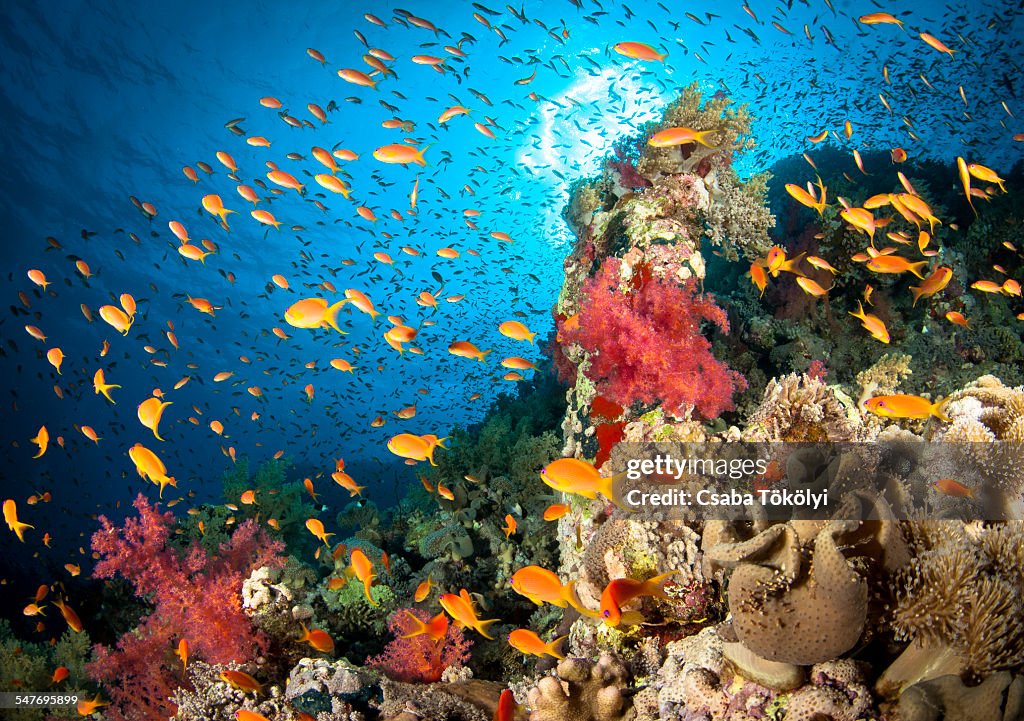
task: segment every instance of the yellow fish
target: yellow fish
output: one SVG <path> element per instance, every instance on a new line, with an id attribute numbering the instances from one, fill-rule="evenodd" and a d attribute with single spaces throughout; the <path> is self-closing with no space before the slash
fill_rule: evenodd
<path id="1" fill-rule="evenodd" d="M 864 406 L 875 415 L 885 418 L 916 419 L 923 419 L 933 416 L 945 422 L 951 421 L 943 412 L 944 400 L 934 403 L 920 396 L 901 394 L 894 395 L 875 396 L 864 401 Z"/>
<path id="2" fill-rule="evenodd" d="M 881 342 L 888 344 L 890 341 L 890 335 L 883 321 L 873 314 L 866 314 L 863 309 L 862 303 L 858 301 L 858 312 L 850 312 L 851 315 L 861 320 L 863 327 L 875 338 Z"/>
<path id="3" fill-rule="evenodd" d="M 137 411 L 138 418 L 142 425 L 146 427 L 152 431 L 157 440 L 163 441 L 164 439 L 159 436 L 158 426 L 165 408 L 173 402 L 162 402 L 160 398 L 152 397 L 139 404 Z"/>

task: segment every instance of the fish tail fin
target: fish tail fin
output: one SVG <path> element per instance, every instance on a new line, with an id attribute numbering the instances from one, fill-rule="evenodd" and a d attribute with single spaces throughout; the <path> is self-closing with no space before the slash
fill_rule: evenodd
<path id="1" fill-rule="evenodd" d="M 565 601 L 582 615 L 592 618 L 598 618 L 599 614 L 585 607 L 579 598 L 576 588 L 576 581 L 572 580 L 563 587 L 563 597 Z"/>
<path id="2" fill-rule="evenodd" d="M 711 149 L 719 147 L 710 143 L 707 139 L 709 135 L 718 132 L 715 130 L 709 130 L 696 133 L 694 137 L 695 140 L 702 145 Z M 668 56 L 665 53 L 662 58 Z"/>
<path id="3" fill-rule="evenodd" d="M 370 591 L 371 587 L 371 583 L 375 576 L 371 576 L 364 584 L 364 593 L 366 598 L 368 602 L 371 606 L 379 606 L 379 603 L 374 600 Z"/>
<path id="4" fill-rule="evenodd" d="M 545 646 L 546 653 L 560 660 L 565 660 L 565 655 L 557 650 L 558 645 L 569 637 L 566 635 L 555 639 Z"/>
<path id="5" fill-rule="evenodd" d="M 863 320 L 865 314 L 864 313 L 862 301 L 858 300 L 858 308 L 857 312 L 849 312 L 850 315 L 859 319 Z"/>
<path id="6" fill-rule="evenodd" d="M 948 398 L 942 399 L 932 405 L 930 409 L 930 414 L 944 422 L 949 423 L 952 421 L 945 412 L 945 407 L 948 402 Z"/>
<path id="7" fill-rule="evenodd" d="M 340 333 L 345 334 L 338 325 L 337 319 L 337 315 L 341 308 L 347 301 L 346 300 L 342 300 L 328 307 L 326 312 L 324 315 L 324 320 L 335 330 Z"/>
<path id="8" fill-rule="evenodd" d="M 426 624 L 408 610 L 404 612 L 413 623 L 413 629 L 410 633 L 402 635 L 401 638 L 406 639 L 425 634 L 427 632 L 427 628 Z"/>
<path id="9" fill-rule="evenodd" d="M 606 499 L 618 507 L 627 510 L 631 510 L 623 506 L 621 499 L 615 491 L 615 485 L 625 477 L 625 473 L 620 473 L 609 477 L 601 477 L 597 483 L 597 492 L 604 496 Z"/>
<path id="10" fill-rule="evenodd" d="M 476 358 L 480 362 L 484 362 L 484 357 L 492 352 L 492 349 L 487 349 L 489 350 L 482 351 L 478 357 Z"/>
<path id="11" fill-rule="evenodd" d="M 911 286 L 910 289 L 913 296 L 913 302 L 912 307 L 916 307 L 916 304 L 921 297 L 924 293 L 923 286 Z"/>
<path id="12" fill-rule="evenodd" d="M 915 263 L 910 264 L 908 269 L 917 277 L 923 281 L 925 276 L 921 275 L 921 269 L 927 266 L 927 261 L 920 261 Z"/>
<path id="13" fill-rule="evenodd" d="M 24 543 L 24 534 L 25 530 L 30 529 L 34 529 L 35 527 L 29 524 L 19 521 L 15 521 L 12 526 L 12 529 L 22 543 Z"/>
<path id="14" fill-rule="evenodd" d="M 648 585 L 651 591 L 650 595 L 662 598 L 670 598 L 664 589 L 665 585 L 672 576 L 675 575 L 676 571 L 669 571 L 669 572 L 653 577 L 646 582 Z"/>
<path id="15" fill-rule="evenodd" d="M 485 620 L 479 620 L 477 624 L 474 628 L 487 640 L 494 640 L 494 636 L 488 634 L 489 627 L 500 622 L 500 619 L 487 619 Z"/>

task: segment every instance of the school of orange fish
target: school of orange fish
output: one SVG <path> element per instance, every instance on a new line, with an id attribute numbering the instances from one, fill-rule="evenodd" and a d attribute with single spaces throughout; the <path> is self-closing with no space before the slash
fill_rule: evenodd
<path id="1" fill-rule="evenodd" d="M 282 391 L 274 386 L 272 368 L 262 384 L 251 379 L 266 355 L 260 341 L 288 343 L 295 333 L 315 333 L 323 352 L 281 384 L 300 383 L 307 403 L 333 382 L 320 366 L 374 383 L 381 372 L 398 373 L 370 342 L 404 361 L 416 355 L 429 362 L 439 354 L 419 341 L 428 334 L 453 356 L 488 365 L 485 337 L 494 332 L 535 352 L 535 324 L 512 318 L 488 318 L 489 329 L 474 338 L 444 336 L 447 308 L 472 299 L 468 293 L 444 293 L 457 276 L 448 272 L 467 257 L 507 265 L 505 273 L 529 275 L 529 257 L 512 252 L 523 225 L 506 212 L 492 212 L 474 197 L 491 175 L 502 173 L 499 153 L 488 153 L 487 143 L 518 141 L 529 125 L 516 120 L 514 133 L 489 113 L 494 104 L 485 92 L 470 90 L 476 105 L 454 93 L 446 100 L 428 95 L 437 107 L 436 118 L 406 118 L 384 96 L 402 101 L 398 76 L 417 64 L 461 85 L 481 40 L 461 28 L 461 35 L 408 11 L 396 11 L 390 19 L 366 12 L 354 33 L 361 48 L 335 54 L 308 47 L 309 61 L 358 93 L 342 102 L 305 102 L 306 119 L 274 95 L 254 99 L 254 111 L 275 115 L 289 129 L 312 131 L 325 140 L 279 156 L 273 153 L 284 141 L 244 132 L 242 117 L 225 124 L 238 143 L 266 154 L 260 164 L 240 164 L 230 147 L 211 149 L 212 162 L 196 161 L 180 169 L 206 216 L 198 219 L 163 209 L 159 202 L 129 198 L 145 224 L 162 235 L 165 227 L 195 287 L 209 284 L 202 274 L 226 254 L 245 252 L 234 239 L 257 228 L 271 244 L 279 233 L 301 236 L 309 229 L 289 220 L 294 203 L 309 204 L 369 233 L 374 247 L 339 263 L 353 273 L 311 278 L 313 250 L 304 250 L 293 271 L 271 272 L 262 282 L 279 312 L 231 369 L 191 360 L 180 377 L 171 377 L 183 349 L 173 321 L 142 312 L 134 295 L 111 288 L 111 303 L 79 306 L 85 323 L 104 323 L 110 336 L 82 355 L 86 362 L 69 364 L 67 318 L 50 318 L 45 311 L 57 281 L 38 267 L 24 269 L 31 286 L 18 292 L 22 307 L 40 319 L 23 325 L 52 369 L 56 397 L 91 380 L 92 390 L 110 403 L 136 404 L 138 421 L 154 438 L 130 445 L 104 431 L 102 416 L 47 423 L 34 430 L 35 460 L 66 446 L 73 431 L 94 444 L 111 444 L 164 499 L 169 485 L 180 493 L 189 470 L 169 466 L 162 448 L 164 414 L 215 434 L 225 457 L 236 460 L 235 429 L 248 421 L 259 429 L 266 405 L 244 413 L 239 402 L 229 416 L 208 419 L 200 405 L 178 415 L 173 394 L 198 378 L 215 385 L 230 381 L 259 402 Z M 916 306 L 948 286 L 954 271 L 932 262 L 940 253 L 932 234 L 940 219 L 905 175 L 895 171 L 903 192 L 871 196 L 859 208 L 843 197 L 835 198 L 842 220 L 865 236 L 865 247 L 851 258 L 876 274 L 913 274 L 922 282 L 910 289 Z M 531 565 L 509 579 L 514 590 L 537 604 L 570 605 L 611 625 L 640 621 L 620 608 L 637 596 L 662 594 L 671 574 L 644 581 L 617 579 L 605 588 L 599 615 L 581 606 L 572 588 L 549 570 Z M 464 15 L 503 45 L 522 28 L 533 30 L 550 46 L 562 47 L 570 37 L 569 24 L 549 25 L 510 5 L 496 10 L 473 2 Z M 778 246 L 749 266 L 750 279 L 761 292 L 782 273 L 794 274 L 802 291 L 825 298 L 830 290 L 800 271 L 802 262 L 835 275 L 831 261 L 815 256 L 790 257 Z M 140 400 L 138 389 L 122 388 L 117 370 L 105 362 L 109 352 L 141 331 L 146 331 L 144 348 L 159 384 Z M 345 148 L 334 129 L 352 123 L 358 105 L 373 98 L 394 115 L 381 124 L 400 138 L 375 148 Z M 609 481 L 587 462 L 564 458 L 543 469 L 541 480 L 562 493 L 612 498 Z M 51 491 L 26 494 L 9 487 L 2 509 L 8 527 L 22 543 L 49 545 L 44 516 L 23 509 L 52 501 Z M 440 594 L 442 613 L 427 623 L 414 618 L 417 634 L 443 639 L 450 619 L 491 639 L 468 590 Z M 624 38 L 607 49 L 605 54 L 653 79 L 675 51 L 673 42 L 649 43 Z M 445 191 L 437 169 L 452 160 L 445 139 L 455 133 L 480 136 L 470 147 L 482 160 L 454 199 Z M 441 428 L 387 433 L 386 449 L 409 464 L 434 463 L 434 454 L 445 447 Z M 1006 188 L 998 172 L 964 155 L 956 158 L 959 186 L 973 209 Z M 916 418 L 942 414 L 941 407 L 910 395 L 871 399 L 868 410 L 889 417 Z M 950 56 L 971 52 L 971 43 L 952 28 L 919 28 L 920 52 Z M 534 67 L 512 87 L 531 85 L 540 72 L 559 76 L 570 68 L 565 55 L 531 52 L 505 61 Z M 407 233 L 426 202 L 434 216 L 461 228 L 441 245 Z M 959 279 L 976 292 L 1021 298 L 1021 283 L 996 266 L 996 279 Z M 352 478 L 339 457 L 333 470 L 303 481 L 312 498 L 324 475 L 355 497 L 373 480 Z M 546 643 L 529 629 L 517 629 L 507 641 L 522 653 L 560 657 L 559 639 Z M 914 19 L 880 11 L 855 17 L 858 32 L 898 32 Z M 823 215 L 830 203 L 827 186 L 786 184 L 785 190 L 798 203 Z M 713 142 L 709 131 L 670 127 L 648 140 L 655 147 Z M 714 14 L 673 13 L 657 2 L 659 22 L 630 28 L 647 31 L 686 19 L 701 31 L 717 22 Z M 885 323 L 869 311 L 873 289 L 868 285 L 854 315 L 875 340 L 891 342 Z M 856 130 L 848 119 L 839 127 L 805 128 L 808 148 L 831 139 L 848 145 Z M 422 33 L 422 53 L 406 56 L 379 48 L 396 31 Z M 349 575 L 364 585 L 367 600 L 376 577 L 373 563 L 357 548 L 350 553 Z M 403 169 L 394 181 L 371 169 L 378 188 L 361 187 L 347 168 L 374 163 Z M 228 303 L 185 292 L 174 297 L 180 305 L 215 319 Z M 492 381 L 521 381 L 536 361 L 510 353 Z M 432 288 L 401 272 L 406 260 L 432 256 Z M 773 9 L 772 27 L 788 45 L 800 37 L 784 24 L 791 4 Z M 577 22 L 598 24 L 606 13 L 600 4 L 576 1 Z M 86 258 L 76 255 L 63 275 L 87 281 L 97 273 Z M 321 652 L 334 650 L 325 631 L 301 627 L 302 640 Z M 80 631 L 83 622 L 59 593 L 53 603 L 71 628 Z M 878 99 L 890 114 L 895 88 L 885 65 Z M 306 529 L 329 550 L 331 534 L 319 518 L 309 518 Z M 839 47 L 824 23 L 802 27 L 809 44 L 821 32 L 827 45 Z M 397 292 L 414 301 L 417 316 L 387 309 Z M 403 187 L 404 208 L 382 209 L 390 185 Z M 49 589 L 44 585 L 25 609 L 26 615 L 41 614 Z M 358 324 L 371 329 L 368 343 L 346 343 L 345 336 Z M 414 402 L 390 411 L 397 421 L 415 420 L 418 406 Z M 510 104 L 551 102 L 539 93 L 525 90 Z M 336 281 L 369 270 L 362 287 L 338 287 Z M 242 672 L 226 672 L 228 682 L 242 688 L 257 682 Z M 387 268 L 395 291 L 373 300 Z M 896 169 L 914 151 L 891 147 L 891 163 Z M 697 63 L 716 60 L 711 47 L 690 50 Z M 554 504 L 543 517 L 554 522 L 568 511 L 566 504 Z M 433 591 L 429 577 L 417 588 L 414 600 L 421 603 Z M 508 315 L 529 320 L 535 308 L 512 305 Z M 745 2 L 741 9 L 757 27 L 768 24 Z M 453 499 L 450 487 L 425 484 L 428 491 Z M 850 153 L 859 172 L 869 174 L 858 148 Z M 578 67 L 593 74 L 594 59 L 581 53 Z M 947 321 L 967 328 L 970 319 L 949 311 Z M 97 698 L 79 705 L 84 716 L 103 704 Z M 258 505 L 257 492 L 249 489 L 237 502 Z M 378 412 L 367 425 L 379 429 L 390 420 Z M 910 145 L 920 140 L 912 123 L 904 119 Z M 72 576 L 80 573 L 80 560 L 72 557 L 65 567 Z M 505 536 L 517 533 L 516 518 L 507 515 Z M 568 117 L 581 105 L 574 101 L 559 105 Z M 1007 101 L 1000 99 L 1006 122 L 1015 120 Z M 503 697 L 502 718 L 511 718 L 511 702 Z M 483 275 L 489 272 L 478 265 L 458 272 Z M 224 267 L 219 273 L 233 285 L 234 273 Z M 968 107 L 967 91 L 961 84 L 956 93 Z M 752 27 L 738 29 L 762 43 Z M 63 249 L 61 241 L 50 237 L 49 248 Z M 626 21 L 638 15 L 623 3 Z M 425 136 L 412 135 L 424 124 L 430 129 Z M 177 653 L 187 663 L 187 641 Z M 828 0 L 822 8 L 839 15 Z"/>

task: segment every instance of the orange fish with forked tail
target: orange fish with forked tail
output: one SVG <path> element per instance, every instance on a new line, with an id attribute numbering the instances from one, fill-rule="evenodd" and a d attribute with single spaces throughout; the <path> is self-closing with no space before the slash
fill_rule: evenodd
<path id="1" fill-rule="evenodd" d="M 544 483 L 558 491 L 580 495 L 592 500 L 600 493 L 610 500 L 614 499 L 612 488 L 614 479 L 610 477 L 602 477 L 595 467 L 591 464 L 575 458 L 564 458 L 553 461 L 543 468 L 540 475 Z"/>
<path id="2" fill-rule="evenodd" d="M 516 629 L 509 634 L 508 639 L 509 645 L 522 653 L 540 657 L 548 655 L 560 660 L 566 657 L 556 649 L 567 636 L 557 638 L 549 643 L 545 643 L 534 631 L 527 629 Z"/>
<path id="3" fill-rule="evenodd" d="M 488 640 L 492 640 L 495 638 L 487 633 L 488 628 L 494 623 L 498 623 L 500 619 L 489 619 L 483 620 L 478 618 L 471 597 L 466 589 L 462 589 L 458 595 L 450 593 L 441 595 L 439 601 L 441 606 L 455 621 L 458 625 L 471 628 L 475 630 Z"/>
<path id="4" fill-rule="evenodd" d="M 413 630 L 408 633 L 401 636 L 404 639 L 413 638 L 422 635 L 428 636 L 435 644 L 441 642 L 445 637 L 447 633 L 449 625 L 448 617 L 443 613 L 438 614 L 425 623 L 412 613 L 407 610 L 405 612 L 412 623 Z"/>
<path id="5" fill-rule="evenodd" d="M 933 403 L 929 400 L 920 396 L 903 394 L 877 396 L 864 400 L 864 406 L 872 413 L 883 418 L 918 419 L 924 419 L 933 416 L 945 422 L 951 422 L 944 412 L 945 401 L 943 400 Z"/>
<path id="6" fill-rule="evenodd" d="M 380 605 L 373 598 L 370 591 L 372 583 L 376 576 L 373 572 L 373 564 L 368 558 L 363 551 L 357 548 L 352 553 L 350 559 L 350 571 L 359 581 L 363 583 L 365 596 L 370 604 L 374 606 Z"/>
<path id="7" fill-rule="evenodd" d="M 24 534 L 25 530 L 34 528 L 34 526 L 18 521 L 16 503 L 13 499 L 6 499 L 3 504 L 3 511 L 4 519 L 7 524 L 9 529 L 15 533 L 20 541 L 24 543 Z"/>
<path id="8" fill-rule="evenodd" d="M 601 615 L 606 624 L 615 627 L 621 624 L 635 625 L 643 621 L 643 616 L 638 612 L 622 612 L 622 606 L 637 598 L 644 596 L 653 596 L 661 598 L 670 598 L 664 589 L 666 582 L 676 571 L 671 571 L 645 581 L 640 581 L 628 578 L 614 579 L 607 585 L 601 596 Z"/>
<path id="9" fill-rule="evenodd" d="M 541 605 L 546 602 L 561 608 L 571 606 L 584 615 L 596 617 L 596 614 L 583 606 L 578 597 L 575 590 L 575 581 L 570 581 L 563 585 L 558 577 L 554 572 L 539 566 L 527 566 L 514 573 L 510 580 L 513 590 L 531 601 L 537 605 Z"/>

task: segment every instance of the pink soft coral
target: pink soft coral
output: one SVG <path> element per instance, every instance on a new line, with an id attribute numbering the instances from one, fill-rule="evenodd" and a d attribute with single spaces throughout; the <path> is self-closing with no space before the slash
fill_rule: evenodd
<path id="1" fill-rule="evenodd" d="M 728 321 L 725 313 L 710 296 L 697 293 L 693 279 L 682 284 L 653 277 L 643 264 L 636 267 L 628 288 L 620 289 L 620 260 L 611 257 L 582 288 L 583 300 L 577 323 L 566 324 L 559 330 L 564 343 L 578 343 L 589 353 L 590 365 L 584 374 L 596 384 L 597 392 L 613 403 L 628 406 L 637 401 L 647 404 L 661 403 L 666 410 L 678 415 L 687 415 L 691 409 L 704 418 L 711 419 L 732 408 L 733 393 L 746 387 L 746 379 L 712 356 L 710 343 L 701 332 L 702 321 L 710 321 L 723 333 L 728 333 Z"/>
<path id="2" fill-rule="evenodd" d="M 171 512 L 160 513 L 140 494 L 134 502 L 139 517 L 127 519 L 122 529 L 114 526 L 106 517 L 100 516 L 101 528 L 92 536 L 91 545 L 99 560 L 92 575 L 98 578 L 123 577 L 138 595 L 154 605 L 154 612 L 119 640 L 115 649 L 97 646 L 87 672 L 93 680 L 105 684 L 114 705 L 107 712 L 116 721 L 131 721 L 171 716 L 175 710 L 167 695 L 183 683 L 180 663 L 172 653 L 181 638 L 188 640 L 190 655 L 212 663 L 247 662 L 266 650 L 266 639 L 255 630 L 241 608 L 240 592 L 243 581 L 255 567 L 282 564 L 283 543 L 271 540 L 250 520 L 238 527 L 229 541 L 221 545 L 216 556 L 210 557 L 196 541 L 184 554 L 168 544 L 175 522 Z"/>
<path id="3" fill-rule="evenodd" d="M 449 625 L 446 636 L 436 643 L 427 635 L 421 635 L 410 638 L 401 638 L 414 629 L 414 623 L 406 613 L 411 613 L 424 623 L 430 619 L 429 614 L 421 610 L 400 608 L 388 619 L 388 628 L 395 637 L 386 647 L 382 654 L 367 659 L 367 665 L 381 671 L 394 680 L 410 683 L 431 683 L 440 681 L 444 670 L 451 666 L 459 667 L 469 659 L 472 642 L 464 637 L 463 631 L 453 625 Z"/>

